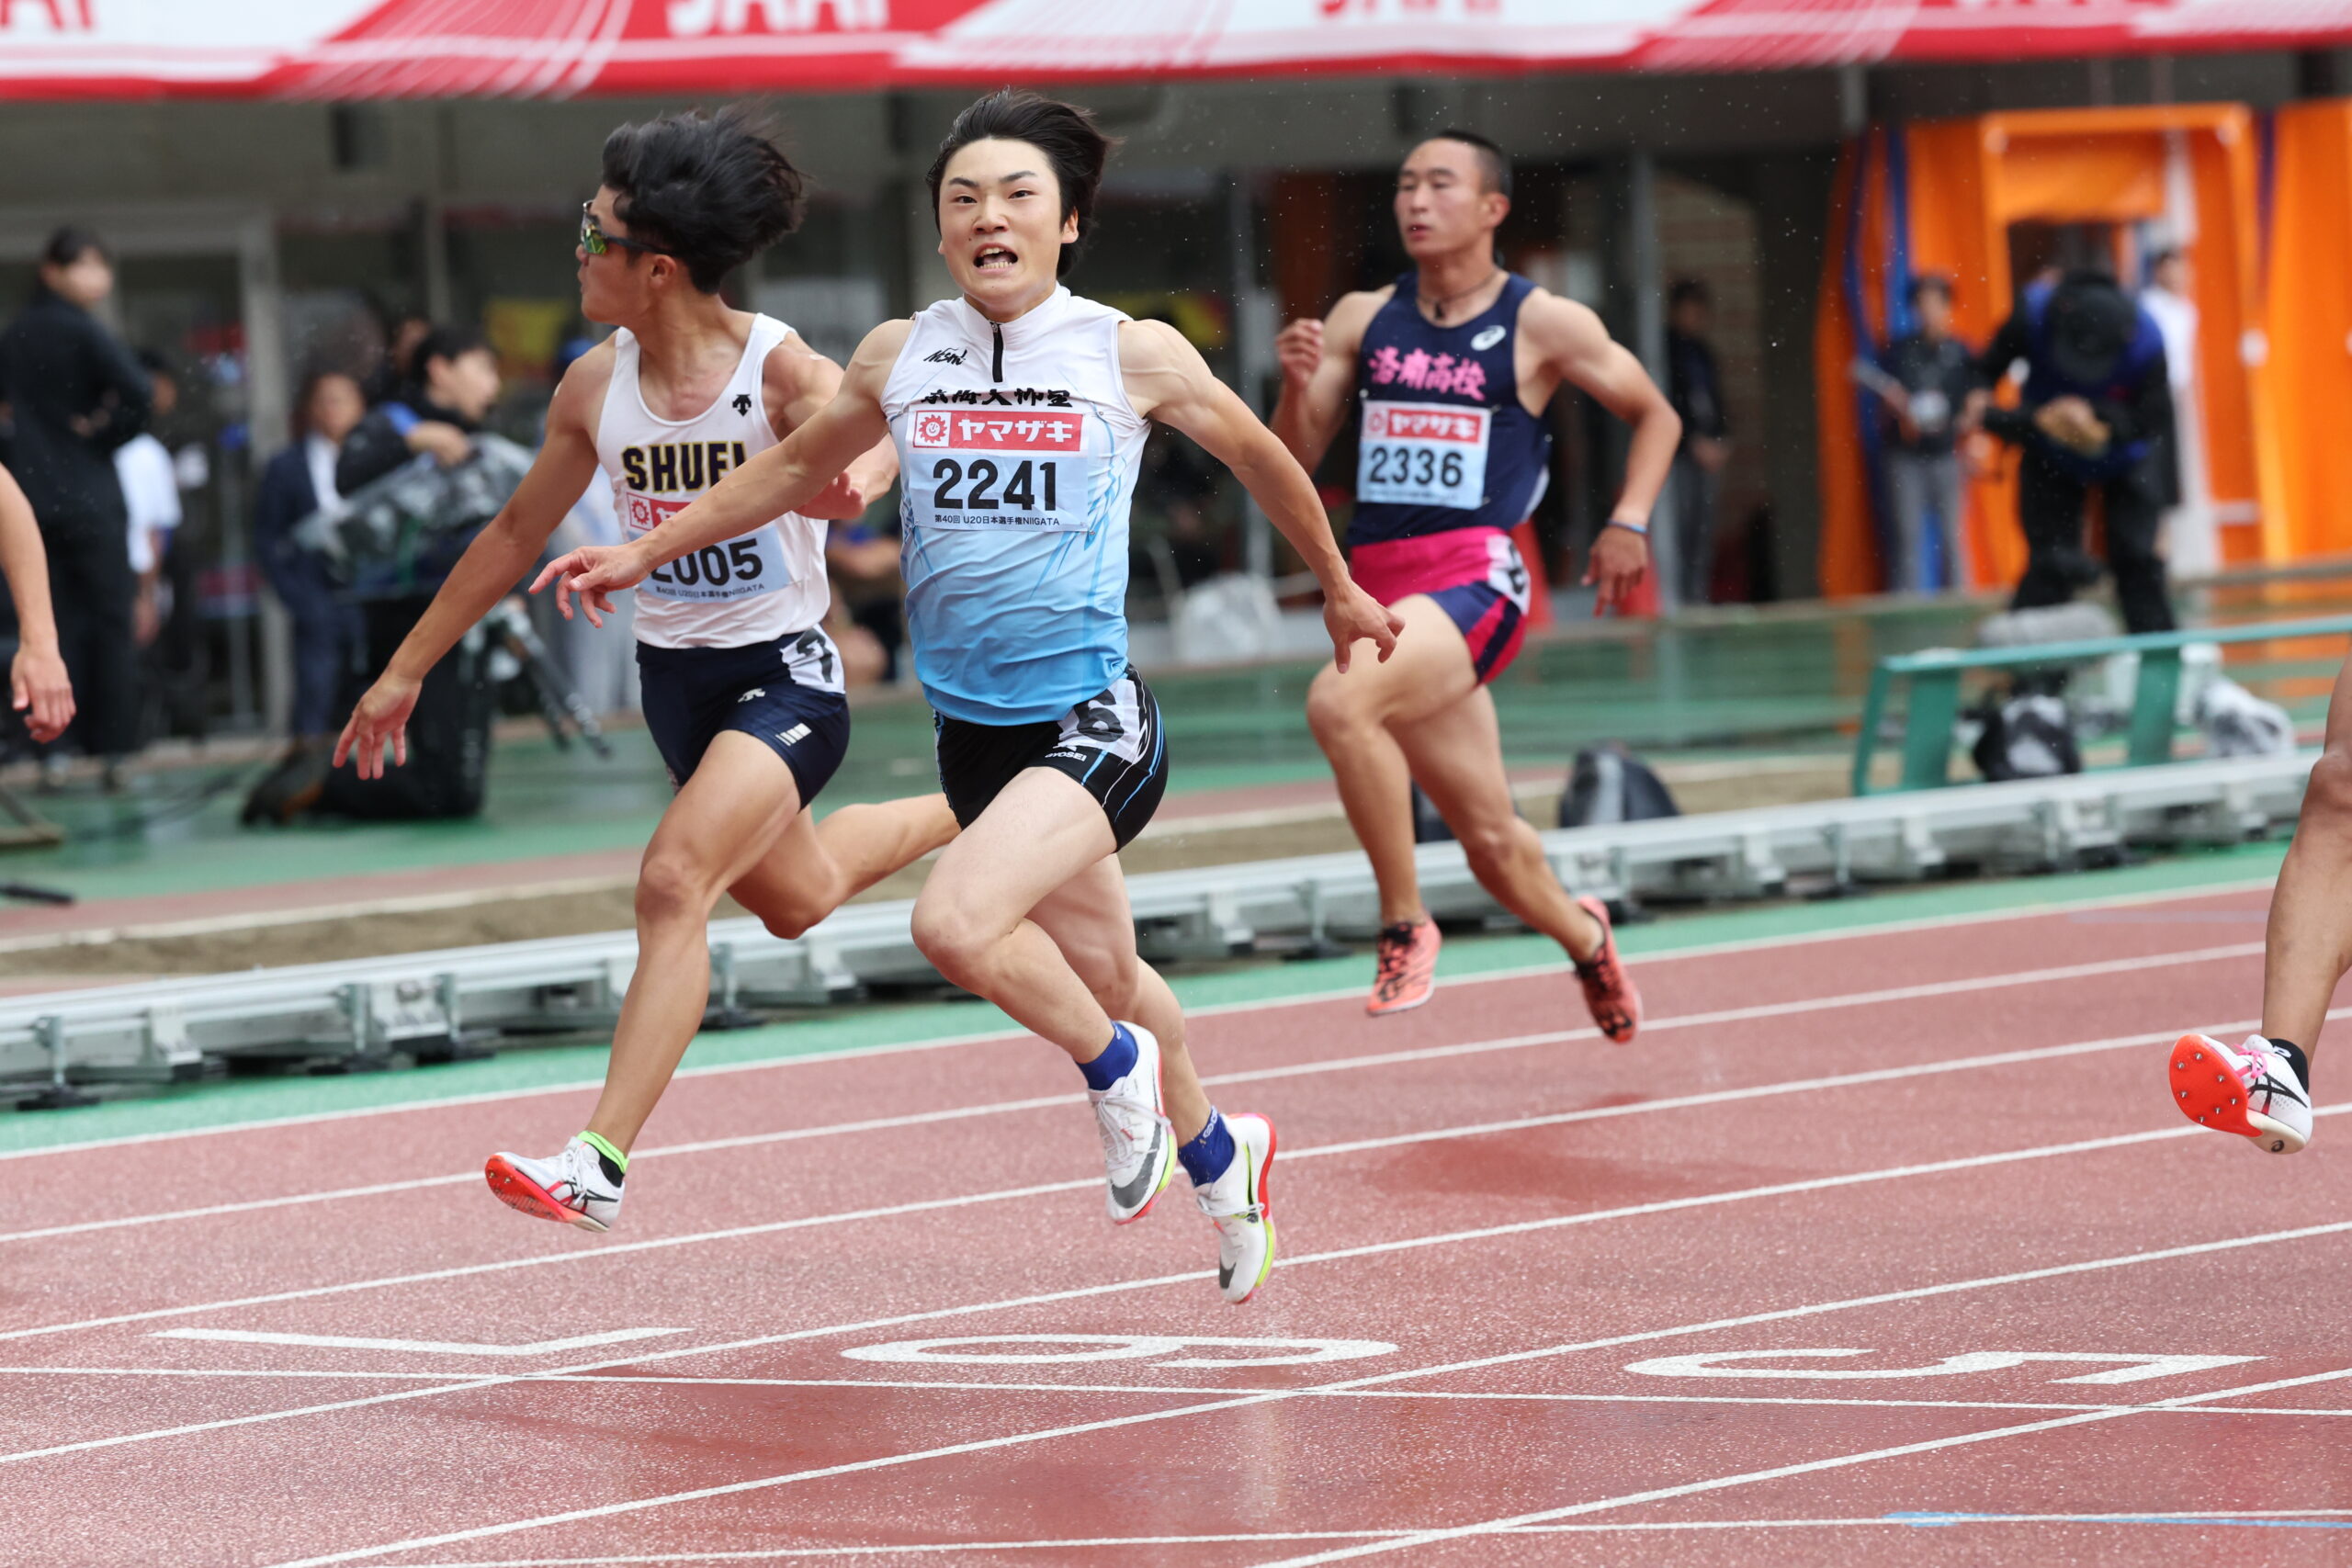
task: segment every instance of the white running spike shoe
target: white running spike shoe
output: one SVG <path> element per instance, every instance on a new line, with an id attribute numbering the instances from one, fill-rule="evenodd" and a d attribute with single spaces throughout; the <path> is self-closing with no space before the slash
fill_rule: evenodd
<path id="1" fill-rule="evenodd" d="M 2236 1050 L 2199 1032 L 2182 1035 L 2172 1051 L 2169 1076 L 2175 1101 L 2184 1113 L 2200 1125 L 2249 1137 L 2269 1153 L 2294 1153 L 2305 1147 L 2312 1129 L 2312 1111 L 2307 1091 L 2292 1064 L 2262 1035 L 2250 1035 Z"/>
<path id="2" fill-rule="evenodd" d="M 537 1160 L 503 1152 L 492 1155 L 485 1164 L 485 1178 L 492 1194 L 522 1213 L 605 1233 L 617 1217 L 623 1196 L 623 1186 L 605 1179 L 596 1150 L 576 1136 L 550 1159 Z"/>
<path id="3" fill-rule="evenodd" d="M 1212 1221 L 1219 1234 L 1219 1287 L 1226 1303 L 1237 1305 L 1248 1302 L 1268 1277 L 1275 1257 L 1275 1231 L 1270 1217 L 1270 1170 L 1276 1145 L 1274 1126 L 1262 1115 L 1245 1113 L 1226 1117 L 1226 1124 L 1236 1144 L 1236 1156 L 1223 1175 L 1194 1193 L 1200 1209 Z"/>
<path id="4" fill-rule="evenodd" d="M 1137 1059 L 1133 1068 L 1105 1091 L 1088 1091 L 1097 1121 L 1105 1162 L 1108 1215 L 1114 1224 L 1125 1224 L 1144 1217 L 1170 1180 L 1176 1165 L 1175 1142 L 1163 1106 L 1160 1050 L 1155 1036 L 1138 1024 L 1122 1023 L 1135 1040 Z"/>

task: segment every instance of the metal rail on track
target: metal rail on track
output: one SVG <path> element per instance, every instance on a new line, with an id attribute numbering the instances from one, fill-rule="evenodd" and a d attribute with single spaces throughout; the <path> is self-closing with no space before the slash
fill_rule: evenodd
<path id="1" fill-rule="evenodd" d="M 1545 853 L 1572 889 L 1616 899 L 1775 897 L 1796 876 L 1849 884 L 1916 880 L 1962 862 L 1998 869 L 2069 868 L 2119 854 L 2127 847 L 2241 841 L 2295 818 L 2313 754 L 2182 763 L 1545 832 Z M 636 964 L 634 933 L 619 931 L 6 998 L 0 1005 L 0 1088 L 37 1089 L 42 1081 L 168 1080 L 198 1073 L 206 1059 L 293 1059 L 365 1067 L 399 1050 L 426 1061 L 465 1054 L 495 1035 L 608 1031 Z M 1135 875 L 1128 886 L 1144 952 L 1157 958 L 1227 956 L 1247 951 L 1262 937 L 1363 936 L 1376 925 L 1375 888 L 1364 856 L 1347 852 Z M 869 986 L 937 979 L 910 937 L 910 902 L 851 905 L 797 940 L 776 938 L 748 918 L 712 923 L 714 1009 L 818 1004 L 854 997 Z M 1426 900 L 1441 917 L 1495 914 L 1455 843 L 1423 845 L 1417 857 Z"/>

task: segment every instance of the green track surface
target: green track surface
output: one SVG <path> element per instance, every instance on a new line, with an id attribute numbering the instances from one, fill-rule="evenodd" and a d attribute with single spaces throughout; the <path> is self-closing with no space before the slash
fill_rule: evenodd
<path id="1" fill-rule="evenodd" d="M 0 1113 L 0 1152 L 510 1093 L 558 1087 L 593 1088 L 601 1077 L 607 1048 L 596 1044 L 511 1049 L 489 1061 L 346 1077 L 287 1077 L 206 1083 L 63 1112 Z M 1621 944 L 1633 958 L 1720 943 L 1870 930 L 1896 923 L 2268 883 L 2275 876 L 2285 847 L 2274 842 L 2170 857 L 2131 867 L 2063 876 L 1940 884 L 1845 900 L 1712 908 L 1624 929 Z M 698 1037 L 684 1058 L 687 1071 L 1002 1032 L 1010 1026 L 992 1007 L 968 1002 L 847 1006 L 760 1027 Z M 1248 962 L 1174 976 L 1175 988 L 1187 1008 L 1241 1007 L 1325 993 L 1350 994 L 1369 983 L 1368 954 L 1302 963 Z M 1449 941 L 1438 974 L 1453 978 L 1557 966 L 1562 955 L 1546 939 L 1520 934 Z M 1582 1017 L 1563 982 L 1564 1017 Z"/>
<path id="2" fill-rule="evenodd" d="M 485 812 L 469 821 L 391 826 L 318 820 L 287 829 L 241 830 L 236 810 L 257 767 L 157 771 L 119 799 L 72 793 L 38 803 L 72 835 L 64 846 L 0 858 L 0 875 L 60 886 L 85 899 L 141 897 L 634 847 L 645 843 L 671 793 L 649 737 L 633 729 L 616 734 L 609 761 L 536 737 L 497 748 Z M 1838 725 L 1853 720 L 1874 659 L 1962 638 L 1974 610 L 1935 607 L 1904 614 L 1736 622 L 1534 644 L 1493 688 L 1510 761 L 1566 765 L 1576 749 L 1610 739 L 1654 751 L 1761 745 L 1836 748 Z M 1154 675 L 1170 736 L 1176 795 L 1327 777 L 1304 720 L 1305 692 L 1317 666 L 1304 663 Z M 920 701 L 887 698 L 858 705 L 848 759 L 822 799 L 827 807 L 933 788 L 930 712 Z"/>

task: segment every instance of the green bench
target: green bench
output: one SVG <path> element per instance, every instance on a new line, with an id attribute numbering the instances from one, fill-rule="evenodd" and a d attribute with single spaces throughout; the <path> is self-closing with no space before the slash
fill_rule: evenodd
<path id="1" fill-rule="evenodd" d="M 1898 791 L 1940 787 L 1949 784 L 1952 728 L 1960 712 L 1962 678 L 1966 672 L 2094 661 L 2125 652 L 2139 654 L 2138 678 L 2127 735 L 2129 765 L 2145 765 L 2171 761 L 2183 647 L 2192 644 L 2236 644 L 2352 634 L 2352 615 L 1988 649 L 1939 649 L 1884 658 L 1874 669 L 1863 712 L 1852 773 L 1852 793 L 1858 796 L 1873 793 L 1870 777 L 1883 722 L 1897 681 L 1908 682 Z"/>

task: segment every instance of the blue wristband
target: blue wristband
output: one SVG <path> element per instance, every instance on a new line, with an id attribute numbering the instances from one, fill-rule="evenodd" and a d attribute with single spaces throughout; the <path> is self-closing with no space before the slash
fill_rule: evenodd
<path id="1" fill-rule="evenodd" d="M 1645 537 L 1649 534 L 1649 525 L 1645 523 L 1637 523 L 1611 518 L 1603 526 L 1620 528 Z"/>

